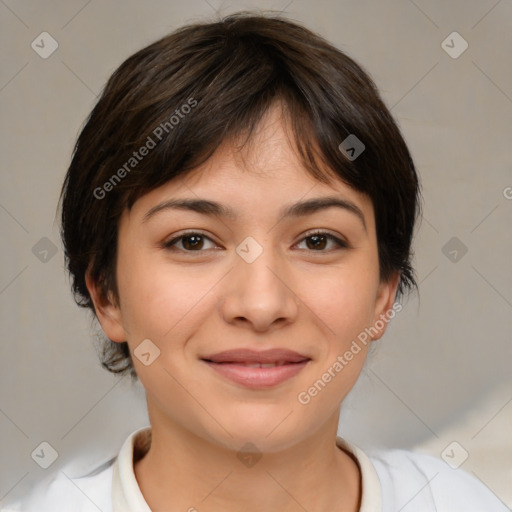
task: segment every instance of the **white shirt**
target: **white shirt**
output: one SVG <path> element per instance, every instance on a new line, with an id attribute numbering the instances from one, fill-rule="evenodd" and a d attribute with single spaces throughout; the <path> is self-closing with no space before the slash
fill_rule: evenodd
<path id="1" fill-rule="evenodd" d="M 453 469 L 440 459 L 403 450 L 378 451 L 369 456 L 359 448 L 337 436 L 337 445 L 355 456 L 361 471 L 362 479 L 362 500 L 360 512 L 510 512 L 509 508 L 479 481 L 461 469 Z M 85 476 L 68 478 L 65 468 L 39 484 L 27 498 L 1 508 L 1 512 L 151 512 L 138 485 L 133 468 L 134 449 L 139 453 L 145 453 L 149 447 L 151 427 L 144 427 L 130 434 L 123 444 L 117 457 L 107 461 Z M 201 512 L 201 506 L 196 509 Z"/>

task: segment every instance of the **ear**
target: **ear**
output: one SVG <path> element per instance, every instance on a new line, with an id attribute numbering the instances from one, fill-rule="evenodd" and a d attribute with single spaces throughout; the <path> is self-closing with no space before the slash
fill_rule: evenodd
<path id="1" fill-rule="evenodd" d="M 94 305 L 96 315 L 106 336 L 111 340 L 115 342 L 122 342 L 127 341 L 127 336 L 123 326 L 121 312 L 119 306 L 113 301 L 110 293 L 106 297 L 98 282 L 93 280 L 88 271 L 85 277 L 86 285 Z"/>
<path id="2" fill-rule="evenodd" d="M 393 306 L 400 277 L 400 272 L 396 271 L 387 281 L 382 280 L 380 281 L 377 293 L 372 328 L 372 340 L 377 340 L 381 338 L 385 332 L 390 319 L 394 317 L 395 313 Z"/>

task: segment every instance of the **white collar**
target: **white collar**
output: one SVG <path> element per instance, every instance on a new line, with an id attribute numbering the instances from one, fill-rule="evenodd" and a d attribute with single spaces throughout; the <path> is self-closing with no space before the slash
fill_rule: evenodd
<path id="1" fill-rule="evenodd" d="M 134 449 L 144 452 L 149 448 L 151 436 L 151 427 L 143 427 L 132 433 L 125 441 L 114 464 L 112 486 L 112 512 L 152 512 L 143 496 L 135 476 L 133 462 Z M 337 446 L 353 454 L 360 468 L 362 476 L 362 499 L 359 512 L 380 512 L 382 508 L 381 488 L 378 476 L 369 458 L 362 450 L 338 436 L 336 440 Z"/>

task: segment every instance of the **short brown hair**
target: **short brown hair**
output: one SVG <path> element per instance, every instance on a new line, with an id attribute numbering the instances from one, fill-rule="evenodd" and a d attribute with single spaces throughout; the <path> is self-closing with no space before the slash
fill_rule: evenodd
<path id="1" fill-rule="evenodd" d="M 264 114 L 277 99 L 285 104 L 299 153 L 307 171 L 317 180 L 328 184 L 336 177 L 371 198 L 374 207 L 381 279 L 387 280 L 394 271 L 401 271 L 397 297 L 417 286 L 411 262 L 411 246 L 415 222 L 419 214 L 420 187 L 413 162 L 400 130 L 383 102 L 373 81 L 360 65 L 314 32 L 279 15 L 268 16 L 249 12 L 240 12 L 216 21 L 187 25 L 135 53 L 122 63 L 109 79 L 78 138 L 61 193 L 62 206 L 61 233 L 75 301 L 96 313 L 85 282 L 86 272 L 118 302 L 118 293 L 115 276 L 118 224 L 121 213 L 144 194 L 193 169 L 208 159 L 222 142 L 245 135 L 247 141 Z M 117 343 L 104 339 L 101 365 L 115 373 L 129 372 L 136 377 L 127 342 Z M 339 148 L 349 135 L 364 143 L 364 151 L 356 158 Z"/>

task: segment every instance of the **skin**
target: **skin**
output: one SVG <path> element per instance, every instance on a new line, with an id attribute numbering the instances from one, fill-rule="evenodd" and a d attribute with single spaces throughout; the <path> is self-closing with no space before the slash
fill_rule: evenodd
<path id="1" fill-rule="evenodd" d="M 141 197 L 120 219 L 116 276 L 120 299 L 102 297 L 96 284 L 87 276 L 87 282 L 102 329 L 113 342 L 128 342 L 139 378 L 145 389 L 152 432 L 152 447 L 133 469 L 142 492 L 152 511 L 240 511 L 280 510 L 317 512 L 331 510 L 358 511 L 361 497 L 360 472 L 352 457 L 335 445 L 340 405 L 360 375 L 369 346 L 363 348 L 306 406 L 297 401 L 298 393 L 307 390 L 350 346 L 359 333 L 373 324 L 393 306 L 399 274 L 386 281 L 380 280 L 374 213 L 371 199 L 338 180 L 329 186 L 316 181 L 305 172 L 290 137 L 281 109 L 274 107 L 267 112 L 251 142 L 240 151 L 225 142 L 206 163 L 186 176 L 171 181 Z M 298 375 L 270 389 L 250 389 L 223 378 L 202 361 L 201 357 L 231 348 L 290 348 L 312 359 Z M 185 210 L 162 210 L 143 223 L 145 213 L 168 198 L 208 198 L 232 207 L 238 215 L 237 219 L 219 218 Z M 285 205 L 301 200 L 334 195 L 355 203 L 363 213 L 366 225 L 350 210 L 333 207 L 301 217 L 280 218 L 278 211 Z M 132 354 L 143 339 L 149 339 L 160 349 L 160 356 L 147 366 Z M 238 245 L 251 235 L 264 251 L 250 264 L 235 252 Z M 255 445 L 262 456 L 251 468 L 242 464 L 236 454 L 247 441 Z M 163 244 L 191 228 L 204 235 L 197 249 L 188 238 L 166 249 Z M 317 228 L 348 242 L 349 248 L 340 247 L 333 241 L 322 237 L 317 247 L 308 236 Z M 380 339 L 387 326 L 372 338 Z"/>

